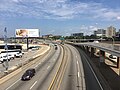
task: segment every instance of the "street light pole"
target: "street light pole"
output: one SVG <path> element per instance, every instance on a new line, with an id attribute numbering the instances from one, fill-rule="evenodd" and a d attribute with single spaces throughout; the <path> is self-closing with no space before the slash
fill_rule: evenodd
<path id="1" fill-rule="evenodd" d="M 114 47 L 115 41 L 113 37 L 109 37 L 112 39 L 112 49 L 114 49 Z"/>

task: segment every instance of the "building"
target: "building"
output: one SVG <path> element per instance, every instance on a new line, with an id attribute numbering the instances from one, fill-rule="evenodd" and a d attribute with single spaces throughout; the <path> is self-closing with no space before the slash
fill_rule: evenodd
<path id="1" fill-rule="evenodd" d="M 107 28 L 106 33 L 106 37 L 111 37 L 116 36 L 116 28 L 112 26 L 111 26 Z"/>
<path id="2" fill-rule="evenodd" d="M 79 37 L 83 37 L 84 34 L 82 33 L 74 33 L 70 35 L 72 36 Z"/>
<path id="3" fill-rule="evenodd" d="M 94 35 L 99 36 L 105 36 L 106 34 L 106 30 L 102 29 L 98 29 L 97 31 L 94 31 Z"/>
<path id="4" fill-rule="evenodd" d="M 49 35 L 42 35 L 42 38 L 49 38 L 54 36 L 51 34 L 47 34 Z"/>
<path id="5" fill-rule="evenodd" d="M 120 37 L 120 28 L 117 33 L 116 31 L 116 37 Z"/>

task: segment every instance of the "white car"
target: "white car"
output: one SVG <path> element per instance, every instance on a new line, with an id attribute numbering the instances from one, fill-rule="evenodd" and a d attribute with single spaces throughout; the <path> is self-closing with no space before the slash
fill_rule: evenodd
<path id="1" fill-rule="evenodd" d="M 95 41 L 92 43 L 99 43 L 99 41 Z"/>
<path id="2" fill-rule="evenodd" d="M 3 63 L 4 61 L 2 57 L 0 55 L 0 63 Z"/>
<path id="3" fill-rule="evenodd" d="M 8 60 L 9 62 L 11 58 L 8 56 L 0 56 L 0 60 L 3 64 L 3 62 Z"/>
<path id="4" fill-rule="evenodd" d="M 8 57 L 8 59 L 14 59 L 15 56 L 13 54 L 7 53 L 1 53 L 1 55 L 0 53 L 1 57 Z"/>
<path id="5" fill-rule="evenodd" d="M 22 53 L 18 52 L 17 54 L 16 52 L 16 57 L 22 57 Z"/>

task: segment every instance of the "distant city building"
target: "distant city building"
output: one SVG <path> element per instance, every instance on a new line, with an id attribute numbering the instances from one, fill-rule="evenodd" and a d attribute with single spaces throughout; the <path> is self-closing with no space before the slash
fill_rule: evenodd
<path id="1" fill-rule="evenodd" d="M 51 34 L 47 34 L 49 35 L 42 35 L 42 38 L 46 38 L 53 37 L 53 35 Z"/>
<path id="2" fill-rule="evenodd" d="M 94 35 L 99 36 L 105 36 L 106 34 L 106 30 L 102 29 L 98 29 L 97 31 L 94 31 Z"/>
<path id="3" fill-rule="evenodd" d="M 120 28 L 116 34 L 117 37 L 120 37 Z"/>
<path id="4" fill-rule="evenodd" d="M 85 34 L 81 33 L 75 33 L 71 34 L 71 36 L 81 37 Z"/>
<path id="5" fill-rule="evenodd" d="M 107 28 L 106 33 L 106 37 L 111 37 L 116 36 L 116 28 L 112 26 L 111 26 Z"/>

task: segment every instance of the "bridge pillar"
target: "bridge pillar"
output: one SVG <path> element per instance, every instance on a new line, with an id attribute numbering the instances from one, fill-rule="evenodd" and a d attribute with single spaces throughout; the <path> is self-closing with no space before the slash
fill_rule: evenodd
<path id="1" fill-rule="evenodd" d="M 105 57 L 105 51 L 100 50 L 100 54 L 104 57 Z"/>
<path id="2" fill-rule="evenodd" d="M 87 45 L 86 47 L 87 53 L 89 51 L 89 47 Z"/>
<path id="3" fill-rule="evenodd" d="M 99 55 L 100 53 L 99 57 L 100 55 L 100 65 L 105 63 L 105 52 L 101 50 L 100 51 Z"/>
<path id="4" fill-rule="evenodd" d="M 90 55 L 93 56 L 94 56 L 95 49 L 92 47 L 90 49 Z"/>
<path id="5" fill-rule="evenodd" d="M 117 68 L 119 68 L 120 66 L 120 60 L 119 62 L 120 58 L 120 57 L 117 57 Z M 119 72 L 120 72 L 120 71 L 119 70 Z"/>
<path id="6" fill-rule="evenodd" d="M 117 57 L 117 67 L 119 70 L 119 77 L 120 75 L 120 57 Z"/>

